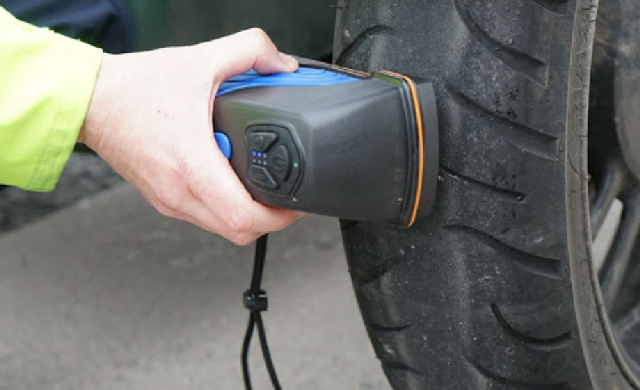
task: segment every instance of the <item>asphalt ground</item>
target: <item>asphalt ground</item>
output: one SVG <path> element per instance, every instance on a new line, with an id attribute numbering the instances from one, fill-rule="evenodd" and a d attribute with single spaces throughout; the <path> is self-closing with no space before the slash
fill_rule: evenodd
<path id="1" fill-rule="evenodd" d="M 240 367 L 240 349 L 248 315 L 241 298 L 251 276 L 253 247 L 239 247 L 187 224 L 160 216 L 131 188 L 93 156 L 74 156 L 54 194 L 32 194 L 13 189 L 0 191 L 0 212 L 4 225 L 0 240 L 0 390 L 143 389 L 243 389 Z M 264 285 L 269 294 L 270 306 L 264 317 L 274 360 L 284 389 L 389 389 L 366 335 L 353 295 L 336 219 L 307 216 L 288 229 L 270 237 Z M 255 339 L 251 356 L 255 389 L 271 388 Z"/>

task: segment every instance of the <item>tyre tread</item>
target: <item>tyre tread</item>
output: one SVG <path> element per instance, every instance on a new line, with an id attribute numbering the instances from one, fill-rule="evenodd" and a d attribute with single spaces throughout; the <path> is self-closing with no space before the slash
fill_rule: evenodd
<path id="1" fill-rule="evenodd" d="M 511 246 L 500 240 L 476 229 L 468 226 L 458 225 L 448 225 L 443 228 L 448 231 L 462 234 L 484 246 L 488 247 L 495 251 L 497 255 L 503 258 L 508 258 L 513 264 L 534 275 L 557 280 L 562 280 L 561 264 L 561 260 L 539 256 Z"/>
<path id="2" fill-rule="evenodd" d="M 440 169 L 441 171 L 441 176 L 448 176 L 455 180 L 460 180 L 470 184 L 515 203 L 519 203 L 526 202 L 527 197 L 524 193 L 496 186 L 496 185 L 485 183 L 456 172 L 453 170 L 441 165 Z"/>
<path id="3" fill-rule="evenodd" d="M 470 111 L 478 117 L 484 118 L 489 122 L 494 122 L 503 126 L 488 126 L 498 136 L 506 140 L 521 150 L 551 161 L 558 159 L 558 138 L 536 129 L 534 129 L 502 115 L 493 110 L 484 107 L 465 94 L 459 91 L 454 91 L 452 86 L 448 90 L 453 101 L 457 103 L 462 108 Z"/>
<path id="4" fill-rule="evenodd" d="M 509 322 L 504 317 L 497 304 L 491 304 L 491 309 L 498 323 L 504 330 L 509 335 L 535 349 L 541 349 L 546 351 L 563 348 L 566 348 L 573 340 L 571 330 L 554 337 L 546 338 L 531 337 L 517 330 L 509 324 Z"/>
<path id="5" fill-rule="evenodd" d="M 513 49 L 507 45 L 495 39 L 480 27 L 461 0 L 454 0 L 457 11 L 461 19 L 470 32 L 477 40 L 482 45 L 492 54 L 510 68 L 520 73 L 541 86 L 546 87 L 548 79 L 548 65 L 542 61 L 522 52 Z"/>
<path id="6" fill-rule="evenodd" d="M 419 221 L 411 230 L 400 230 L 375 224 L 342 222 L 343 238 L 356 295 L 376 353 L 394 389 L 411 389 L 590 389 L 575 323 L 564 236 L 566 217 L 551 207 L 542 217 L 535 214 L 538 207 L 548 206 L 548 198 L 564 196 L 565 175 L 564 135 L 567 113 L 574 103 L 564 82 L 570 78 L 572 49 L 565 46 L 540 44 L 573 37 L 576 13 L 588 1 L 516 0 L 491 0 L 504 8 L 518 10 L 511 19 L 481 20 L 477 16 L 490 18 L 497 7 L 484 13 L 471 9 L 488 4 L 483 0 L 423 0 L 419 8 L 399 3 L 390 8 L 385 0 L 354 0 L 341 11 L 344 30 L 335 34 L 345 41 L 336 45 L 338 64 L 370 71 L 381 67 L 431 80 L 436 90 L 441 131 L 440 189 L 433 218 Z M 532 47 L 512 47 L 493 37 L 508 35 L 509 31 L 530 32 Z M 525 239 L 524 235 L 547 230 L 552 243 Z M 540 191 L 530 177 L 544 180 L 559 191 Z M 504 98 L 501 108 L 494 101 L 518 90 L 517 98 Z M 549 118 L 538 120 L 540 113 L 531 108 L 541 109 Z M 497 20 L 514 24 L 500 29 Z M 465 191 L 483 199 L 465 198 Z M 554 28 L 538 27 L 536 23 L 547 23 Z M 530 25 L 517 23 L 522 20 L 533 21 Z M 508 220 L 511 228 L 502 229 Z"/>

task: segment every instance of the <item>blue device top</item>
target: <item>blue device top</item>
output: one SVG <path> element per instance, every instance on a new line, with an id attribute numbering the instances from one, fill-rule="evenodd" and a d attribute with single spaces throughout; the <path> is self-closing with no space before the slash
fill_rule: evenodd
<path id="1" fill-rule="evenodd" d="M 361 79 L 344 74 L 322 69 L 301 66 L 296 72 L 290 73 L 279 73 L 266 75 L 262 75 L 252 70 L 241 75 L 229 79 L 222 84 L 219 88 L 216 96 L 220 96 L 234 91 L 248 88 L 272 86 L 315 86 L 330 85 L 348 83 L 358 81 Z M 227 135 L 221 132 L 214 132 L 215 139 L 220 149 L 226 158 L 230 159 L 232 152 L 232 147 L 229 139 Z"/>
<path id="2" fill-rule="evenodd" d="M 262 75 L 252 70 L 241 75 L 229 79 L 222 84 L 217 93 L 217 97 L 233 91 L 248 88 L 270 86 L 316 86 L 340 84 L 358 81 L 361 79 L 344 74 L 322 69 L 306 67 L 300 67 L 296 72 L 290 73 L 279 73 L 266 75 Z"/>

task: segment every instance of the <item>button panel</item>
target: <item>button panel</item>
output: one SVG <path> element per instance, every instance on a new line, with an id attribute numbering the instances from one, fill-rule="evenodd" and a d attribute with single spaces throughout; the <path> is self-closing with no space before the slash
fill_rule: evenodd
<path id="1" fill-rule="evenodd" d="M 264 188 L 276 190 L 280 187 L 278 184 L 269 173 L 266 168 L 262 166 L 252 165 L 249 170 L 249 176 L 255 183 Z"/>
<path id="2" fill-rule="evenodd" d="M 254 125 L 247 128 L 245 134 L 246 143 L 248 148 L 247 153 L 249 161 L 248 176 L 250 182 L 259 188 L 268 192 L 285 196 L 290 195 L 300 182 L 303 166 L 300 151 L 289 129 L 277 125 Z"/>
<path id="3" fill-rule="evenodd" d="M 286 145 L 281 144 L 271 153 L 268 159 L 269 163 L 269 170 L 280 180 L 285 181 L 288 179 L 291 169 L 291 159 L 289 151 Z"/>
<path id="4" fill-rule="evenodd" d="M 278 134 L 274 132 L 268 131 L 264 132 L 258 131 L 247 135 L 247 141 L 250 150 L 258 152 L 264 152 L 270 148 L 278 139 Z"/>

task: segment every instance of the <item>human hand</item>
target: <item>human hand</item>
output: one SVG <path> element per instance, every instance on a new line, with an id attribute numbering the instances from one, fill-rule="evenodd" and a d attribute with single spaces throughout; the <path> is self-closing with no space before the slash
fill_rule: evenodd
<path id="1" fill-rule="evenodd" d="M 187 221 L 242 245 L 248 244 L 264 233 L 283 229 L 303 214 L 298 212 L 273 208 L 256 202 L 250 196 L 215 143 L 212 122 L 213 105 L 216 92 L 221 83 L 229 78 L 254 68 L 259 73 L 292 72 L 299 67 L 295 59 L 279 52 L 263 30 L 251 29 L 216 40 L 197 45 L 121 55 L 104 54 L 102 65 L 79 140 L 95 151 L 147 199 L 162 214 Z"/>

